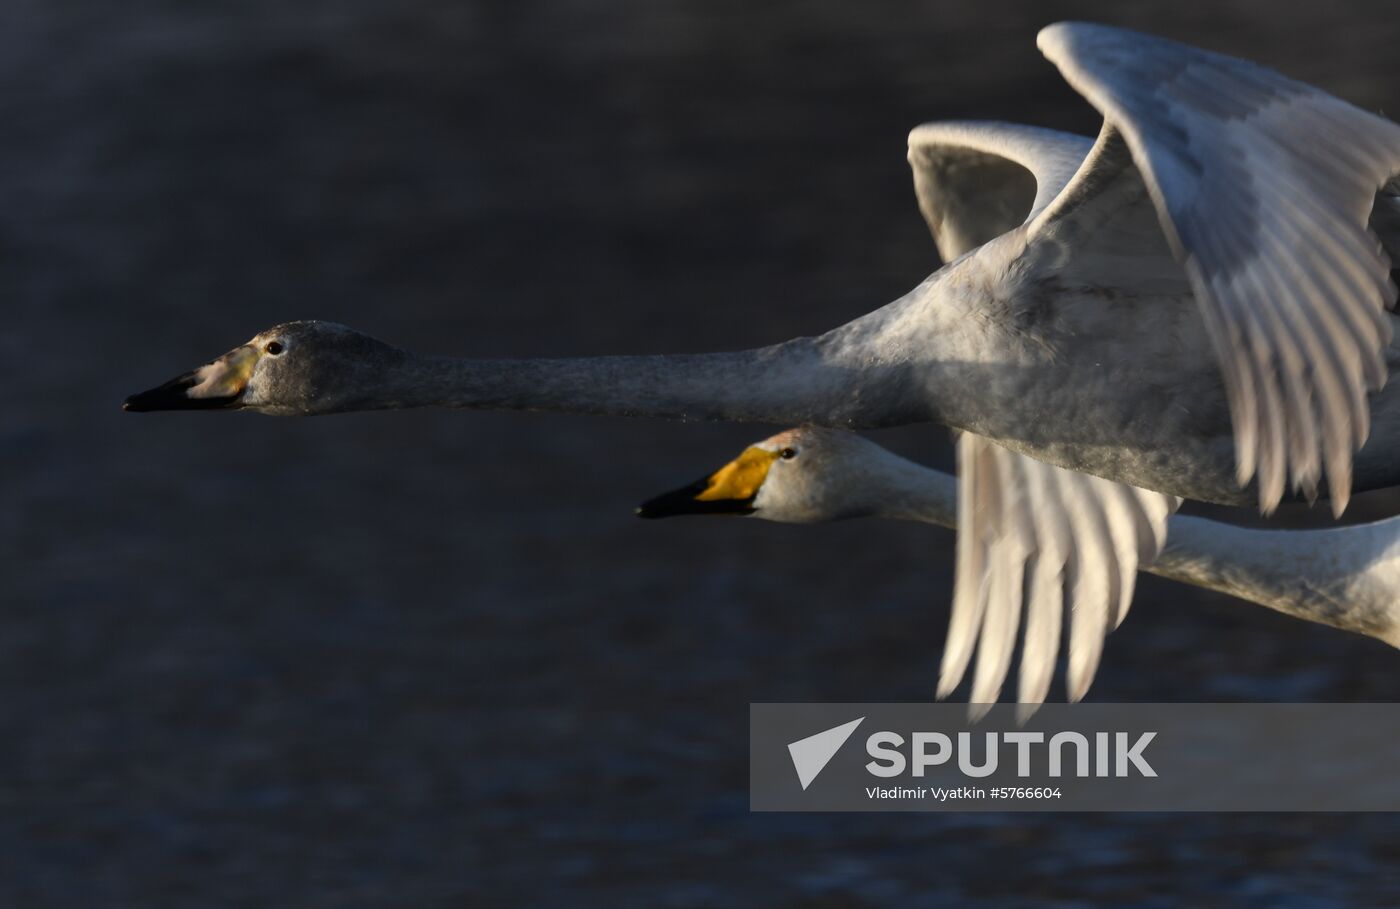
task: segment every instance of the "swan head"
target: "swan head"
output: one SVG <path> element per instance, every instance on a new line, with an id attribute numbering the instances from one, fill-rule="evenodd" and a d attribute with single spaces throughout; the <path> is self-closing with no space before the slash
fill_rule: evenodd
<path id="1" fill-rule="evenodd" d="M 891 474 L 901 465 L 914 466 L 852 432 L 812 427 L 787 430 L 746 448 L 737 458 L 702 479 L 646 501 L 635 510 L 640 518 L 657 518 L 696 514 L 722 514 L 748 516 L 784 523 L 814 523 L 872 515 L 884 511 L 891 491 Z"/>
<path id="2" fill-rule="evenodd" d="M 307 415 L 338 412 L 363 404 L 368 392 L 382 384 L 387 369 L 404 358 L 404 353 L 371 337 L 340 324 L 320 321 L 300 321 L 281 324 L 262 332 L 217 359 L 151 389 L 128 397 L 122 409 L 137 412 L 168 410 L 210 409 L 227 410 L 247 409 L 275 415 Z"/>

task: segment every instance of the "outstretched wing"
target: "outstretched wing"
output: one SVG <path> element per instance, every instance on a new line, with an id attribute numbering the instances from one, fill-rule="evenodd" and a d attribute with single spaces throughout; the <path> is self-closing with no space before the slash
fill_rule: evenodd
<path id="1" fill-rule="evenodd" d="M 1031 126 L 995 122 L 957 121 L 925 124 L 910 131 L 907 156 L 913 171 L 916 196 L 943 261 L 948 262 L 1021 224 L 1055 199 L 1077 171 L 1094 142 L 1084 137 Z"/>
<path id="2" fill-rule="evenodd" d="M 938 690 L 942 699 L 962 680 L 975 645 L 978 653 L 970 702 L 986 706 L 996 702 L 1007 674 L 1024 611 L 1024 630 L 1018 698 L 1024 715 L 1045 699 L 1058 655 L 1063 608 L 1069 603 L 1068 696 L 1075 702 L 1085 695 L 1099 664 L 1105 635 L 1123 621 L 1130 606 L 1138 567 L 1152 563 L 1165 544 L 1168 518 L 1179 507 L 1181 499 L 1050 466 L 1019 454 L 971 433 L 962 433 L 958 442 L 958 535 L 955 591 Z"/>
<path id="3" fill-rule="evenodd" d="M 1094 677 L 1106 633 L 1127 615 L 1138 565 L 1155 559 L 1165 540 L 1167 516 L 1178 508 L 1179 499 L 1050 466 L 1013 452 L 979 436 L 963 432 L 959 442 L 958 555 L 954 599 L 938 692 L 943 698 L 961 681 L 974 649 L 979 653 L 971 700 L 979 706 L 997 701 L 1025 612 L 1019 702 L 1034 706 L 1045 700 L 1059 649 L 1063 607 L 1071 614 L 1069 692 L 1074 701 L 1082 697 Z M 957 122 L 926 124 L 911 131 L 908 151 L 920 207 L 945 262 L 1019 226 L 1055 200 L 1078 171 L 1094 143 L 1087 138 L 1033 127 L 999 123 Z"/>
<path id="4" fill-rule="evenodd" d="M 1260 507 L 1267 513 L 1279 503 L 1290 476 L 1294 487 L 1312 495 L 1324 473 L 1337 515 L 1345 508 L 1351 485 L 1352 456 L 1370 432 L 1367 393 L 1387 380 L 1384 353 L 1392 332 L 1385 311 L 1396 300 L 1389 259 L 1367 221 L 1388 215 L 1376 195 L 1400 168 L 1400 126 L 1257 65 L 1119 29 L 1079 23 L 1061 23 L 1042 30 L 1037 43 L 1071 85 L 1104 114 L 1105 124 L 1096 144 L 1064 191 L 1029 223 L 1029 253 L 1039 244 L 1073 251 L 1073 256 L 1054 255 L 1055 267 L 1095 284 L 1094 270 L 1112 256 L 1096 256 L 1096 246 L 1124 242 L 1105 227 L 1115 219 L 1136 221 L 1124 208 L 1152 206 L 1163 238 L 1156 241 L 1184 267 L 1223 371 L 1234 427 L 1238 480 L 1242 486 L 1258 475 Z"/>

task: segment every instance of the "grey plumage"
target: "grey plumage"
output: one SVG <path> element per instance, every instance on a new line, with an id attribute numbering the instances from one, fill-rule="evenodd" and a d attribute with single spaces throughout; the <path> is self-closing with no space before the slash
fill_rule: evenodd
<path id="1" fill-rule="evenodd" d="M 1042 30 L 1037 43 L 1073 86 L 1105 114 L 1105 127 L 1082 172 L 1031 230 L 1051 230 L 1115 181 L 1141 181 L 1155 205 L 1165 239 L 1187 274 L 1223 371 L 1234 427 L 1238 480 L 1242 485 L 1258 474 L 1260 507 L 1267 513 L 1279 503 L 1289 476 L 1295 488 L 1313 496 L 1325 472 L 1336 514 L 1344 510 L 1351 487 L 1351 456 L 1370 434 L 1366 392 L 1384 385 L 1391 326 L 1384 312 L 1396 302 L 1388 258 L 1367 226 L 1377 193 L 1400 168 L 1400 126 L 1257 65 L 1167 41 L 1095 25 L 1064 23 Z M 1108 179 L 1091 179 L 1100 168 Z"/>

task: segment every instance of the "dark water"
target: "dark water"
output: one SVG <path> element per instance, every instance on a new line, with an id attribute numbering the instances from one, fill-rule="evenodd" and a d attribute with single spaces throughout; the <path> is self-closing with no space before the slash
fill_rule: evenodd
<path id="1" fill-rule="evenodd" d="M 1400 906 L 1400 824 L 1386 816 L 757 816 L 746 812 L 746 708 L 752 700 L 922 700 L 931 691 L 947 613 L 952 535 L 929 527 L 868 523 L 801 529 L 739 521 L 637 522 L 631 505 L 713 466 L 766 429 L 525 415 L 397 413 L 295 421 L 240 415 L 122 415 L 119 400 L 289 317 L 338 319 L 406 346 L 462 354 L 575 354 L 739 348 L 824 329 L 903 293 L 935 264 L 903 163 L 905 132 L 920 120 L 979 115 L 1094 131 L 1097 120 L 1034 51 L 1035 28 L 1063 16 L 1106 18 L 1258 58 L 1372 108 L 1400 109 L 1400 23 L 1391 4 L 906 3 L 602 2 L 8 2 L 0 10 L 0 357 L 5 508 L 0 513 L 0 905 L 7 906 L 1189 906 Z M 1104 700 L 1397 700 L 1400 659 L 1383 645 L 1148 579 L 1129 622 L 1113 636 L 1093 697 Z M 928 427 L 880 434 L 903 452 L 947 463 L 945 433 Z"/>

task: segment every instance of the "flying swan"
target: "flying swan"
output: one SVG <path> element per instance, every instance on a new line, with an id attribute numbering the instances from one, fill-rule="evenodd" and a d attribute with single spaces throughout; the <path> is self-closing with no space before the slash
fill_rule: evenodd
<path id="1" fill-rule="evenodd" d="M 126 410 L 245 409 L 286 416 L 425 406 L 539 410 L 858 428 L 935 421 L 960 430 L 959 553 L 950 642 L 940 689 L 957 684 L 978 633 L 1003 634 L 1023 608 L 1017 577 L 1030 577 L 1030 615 L 1039 614 L 1036 598 L 1065 599 L 1084 632 L 1071 629 L 1071 697 L 1083 694 L 1098 660 L 1092 641 L 1126 612 L 1137 565 L 1149 562 L 1162 547 L 1168 516 L 1182 498 L 1274 508 L 1288 491 L 1329 498 L 1339 515 L 1351 492 L 1400 483 L 1400 394 L 1384 382 L 1395 359 L 1390 263 L 1400 240 L 1400 126 L 1252 63 L 1103 25 L 1062 22 L 1040 31 L 1038 47 L 1105 119 L 1097 140 L 1001 123 L 935 123 L 914 129 L 908 145 L 919 203 L 946 264 L 902 298 L 825 334 L 731 353 L 553 359 L 465 359 L 409 353 L 337 324 L 305 320 L 278 325 L 203 367 L 126 400 Z"/>
<path id="2" fill-rule="evenodd" d="M 1255 530 L 1181 514 L 1170 518 L 1168 542 L 1157 559 L 1141 569 L 1165 578 L 1241 598 L 1295 617 L 1370 636 L 1400 648 L 1400 516 L 1361 525 L 1315 530 Z M 750 446 L 733 461 L 696 482 L 648 500 L 636 509 L 641 518 L 697 514 L 743 515 L 776 522 L 806 524 L 864 517 L 893 518 L 956 527 L 958 522 L 958 483 L 953 477 L 901 457 L 854 433 L 811 427 L 790 429 Z M 1018 700 L 1024 708 L 1043 702 L 1057 661 L 1062 606 L 1055 597 L 1035 599 L 1038 608 L 1027 610 Z M 1017 634 L 1017 613 L 1008 612 L 1009 628 L 982 636 L 971 696 L 973 705 L 989 705 L 997 699 Z M 1094 633 L 1090 646 L 1101 651 L 1107 627 L 1074 625 L 1071 634 Z"/>

